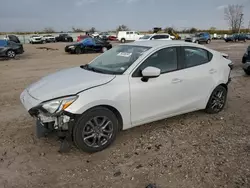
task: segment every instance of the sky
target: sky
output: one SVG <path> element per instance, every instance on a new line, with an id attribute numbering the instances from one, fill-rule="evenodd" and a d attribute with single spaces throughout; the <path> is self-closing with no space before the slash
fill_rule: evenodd
<path id="1" fill-rule="evenodd" d="M 164 0 L 0 0 L 0 32 L 13 31 L 11 32 L 24 31 L 33 31 L 42 30 L 46 27 L 50 27 L 57 31 L 70 31 L 72 27 L 86 29 L 93 27 L 100 31 L 113 30 L 119 25 L 123 24 L 128 26 L 131 30 L 146 31 L 150 30 L 154 27 L 172 27 L 182 29 L 194 27 L 202 29 L 207 29 L 211 27 L 215 27 L 219 29 L 228 29 L 227 23 L 224 19 L 224 7 L 230 4 L 244 4 L 244 26 L 248 28 L 248 23 L 250 19 L 250 5 L 250 0 Z"/>

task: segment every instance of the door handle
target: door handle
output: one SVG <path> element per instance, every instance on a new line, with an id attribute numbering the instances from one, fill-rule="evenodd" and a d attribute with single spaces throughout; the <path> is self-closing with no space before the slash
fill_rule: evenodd
<path id="1" fill-rule="evenodd" d="M 215 69 L 210 69 L 209 72 L 211 74 L 213 74 L 217 72 Z"/>
<path id="2" fill-rule="evenodd" d="M 182 80 L 177 78 L 176 78 L 172 80 L 172 83 L 176 84 L 174 83 L 178 83 L 182 82 Z"/>

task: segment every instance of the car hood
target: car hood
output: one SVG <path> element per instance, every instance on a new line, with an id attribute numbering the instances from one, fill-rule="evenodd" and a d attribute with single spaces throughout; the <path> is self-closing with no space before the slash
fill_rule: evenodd
<path id="1" fill-rule="evenodd" d="M 91 88 L 105 84 L 109 82 L 116 77 L 114 76 L 116 75 L 111 75 L 98 73 L 86 70 L 80 67 L 74 67 L 76 68 L 65 69 L 49 75 L 44 77 L 37 82 L 34 83 L 27 88 L 28 93 L 33 97 L 39 100 L 44 101 L 52 99 L 69 95 L 73 95 L 85 90 Z"/>

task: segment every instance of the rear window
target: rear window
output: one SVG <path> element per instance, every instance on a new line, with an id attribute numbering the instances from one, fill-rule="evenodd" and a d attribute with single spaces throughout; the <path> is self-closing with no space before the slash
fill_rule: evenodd
<path id="1" fill-rule="evenodd" d="M 0 40 L 0 46 L 3 47 L 1 46 L 6 46 L 7 45 L 7 41 L 5 40 Z"/>

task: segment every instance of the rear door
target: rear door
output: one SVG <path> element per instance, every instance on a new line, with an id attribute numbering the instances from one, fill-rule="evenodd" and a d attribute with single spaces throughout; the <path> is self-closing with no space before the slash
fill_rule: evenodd
<path id="1" fill-rule="evenodd" d="M 185 86 L 185 92 L 182 92 L 184 109 L 189 110 L 197 110 L 203 108 L 206 102 L 207 97 L 209 96 L 216 83 L 213 78 L 215 77 L 218 71 L 212 60 L 213 55 L 209 52 L 203 48 L 187 46 L 183 46 L 181 52 L 181 57 L 182 69 L 180 78 Z"/>

